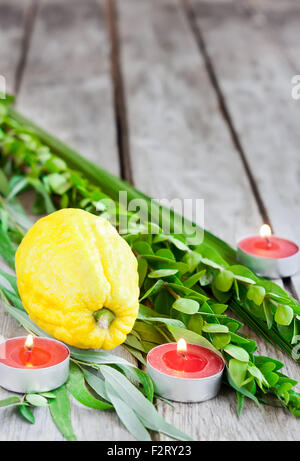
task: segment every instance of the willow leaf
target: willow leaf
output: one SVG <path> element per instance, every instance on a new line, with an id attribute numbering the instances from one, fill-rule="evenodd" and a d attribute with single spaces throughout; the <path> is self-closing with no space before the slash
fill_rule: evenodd
<path id="1" fill-rule="evenodd" d="M 151 441 L 150 435 L 134 412 L 128 404 L 123 400 L 119 396 L 111 385 L 108 378 L 106 378 L 106 391 L 120 419 L 129 432 L 139 441 Z"/>
<path id="2" fill-rule="evenodd" d="M 72 361 L 70 364 L 70 369 L 69 378 L 66 386 L 68 390 L 77 401 L 86 406 L 98 410 L 108 410 L 113 408 L 110 404 L 101 401 L 92 396 L 92 395 L 88 390 L 85 384 L 84 375 L 81 369 Z"/>
<path id="3" fill-rule="evenodd" d="M 51 400 L 49 407 L 50 413 L 55 424 L 62 434 L 67 440 L 72 441 L 77 440 L 76 436 L 73 429 L 71 419 L 71 412 L 70 403 L 67 391 L 65 385 L 53 391 L 56 394 L 56 398 Z"/>
<path id="4" fill-rule="evenodd" d="M 164 421 L 160 414 L 158 413 L 153 404 L 152 405 L 143 394 L 119 372 L 111 367 L 101 366 L 101 371 L 119 397 L 126 402 L 130 402 L 132 409 L 143 422 L 146 427 L 153 430 L 165 433 L 174 438 L 180 440 L 190 440 L 190 437 L 175 428 Z"/>

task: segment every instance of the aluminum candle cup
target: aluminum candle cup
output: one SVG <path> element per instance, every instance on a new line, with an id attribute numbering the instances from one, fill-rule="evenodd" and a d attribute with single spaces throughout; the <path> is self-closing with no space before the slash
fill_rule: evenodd
<path id="1" fill-rule="evenodd" d="M 294 242 L 284 239 L 279 238 L 274 236 L 270 236 L 266 239 L 259 236 L 248 236 L 238 242 L 237 258 L 240 263 L 250 268 L 255 273 L 260 276 L 270 278 L 274 278 L 289 277 L 295 274 L 299 271 L 300 261 L 299 247 Z"/>
<path id="2" fill-rule="evenodd" d="M 199 402 L 208 400 L 216 397 L 220 389 L 222 380 L 222 374 L 224 370 L 224 362 L 221 357 L 211 350 L 194 344 L 187 344 L 186 349 L 183 353 L 177 350 L 178 343 L 167 343 L 154 348 L 147 354 L 147 371 L 153 380 L 156 392 L 163 397 L 173 401 L 184 402 Z"/>
<path id="3" fill-rule="evenodd" d="M 6 389 L 17 393 L 38 392 L 46 392 L 58 388 L 68 380 L 70 355 L 69 349 L 62 343 L 53 339 L 45 338 L 34 338 L 32 346 L 28 348 L 25 344 L 29 337 L 16 337 L 8 340 L 0 344 L 0 385 Z"/>

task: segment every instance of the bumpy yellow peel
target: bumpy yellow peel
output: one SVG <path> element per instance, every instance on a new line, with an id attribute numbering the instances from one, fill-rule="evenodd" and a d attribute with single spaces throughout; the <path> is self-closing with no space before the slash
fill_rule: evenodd
<path id="1" fill-rule="evenodd" d="M 52 336 L 69 344 L 81 348 L 95 348 L 112 349 L 125 341 L 127 334 L 131 331 L 137 316 L 139 291 L 138 282 L 137 261 L 126 241 L 122 239 L 114 227 L 106 220 L 79 209 L 63 209 L 47 216 L 36 222 L 23 239 L 16 254 L 16 268 L 18 289 L 24 306 L 31 319 Z M 116 316 L 108 328 L 102 328 L 96 321 L 92 313 L 104 307 L 109 308 Z"/>

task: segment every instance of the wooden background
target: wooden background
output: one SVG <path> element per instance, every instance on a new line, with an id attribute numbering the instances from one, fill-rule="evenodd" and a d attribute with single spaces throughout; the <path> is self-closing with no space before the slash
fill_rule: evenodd
<path id="1" fill-rule="evenodd" d="M 16 107 L 27 116 L 77 149 L 88 158 L 132 183 L 144 192 L 156 198 L 203 198 L 205 202 L 205 227 L 235 246 L 238 238 L 249 233 L 255 233 L 263 222 L 269 222 L 276 233 L 300 241 L 300 184 L 299 144 L 300 102 L 291 98 L 292 76 L 300 72 L 300 3 L 296 0 L 43 0 L 0 0 L 0 73 L 6 77 L 8 90 L 16 94 Z M 281 409 L 266 408 L 263 412 L 247 401 L 242 417 L 237 419 L 235 394 L 225 388 L 217 399 L 199 404 L 176 404 L 175 409 L 159 402 L 158 408 L 167 419 L 198 440 L 299 440 L 299 421 Z M 88 409 L 73 401 L 72 415 L 75 430 L 80 440 L 132 440 L 115 415 Z M 0 440 L 63 440 L 44 408 L 36 411 L 37 422 L 34 426 L 22 421 L 13 409 L 0 409 Z M 260 354 L 270 354 L 286 363 L 286 372 L 295 378 L 300 378 L 299 367 L 284 355 L 258 340 Z M 0 334 L 9 338 L 23 331 L 1 309 L 0 316 Z M 300 293 L 300 276 L 278 282 L 295 295 Z M 0 399 L 10 394 L 0 388 Z M 252 338 L 257 339 L 254 333 L 244 329 Z M 162 435 L 155 440 L 166 440 Z"/>

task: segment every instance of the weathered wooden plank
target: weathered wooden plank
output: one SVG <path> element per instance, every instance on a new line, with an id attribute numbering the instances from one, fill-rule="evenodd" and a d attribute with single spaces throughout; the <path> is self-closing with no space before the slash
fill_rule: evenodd
<path id="1" fill-rule="evenodd" d="M 26 0 L 22 2 L 15 0 L 0 0 L 0 39 L 1 43 L 0 56 L 0 75 L 4 76 L 6 81 L 6 90 L 13 94 L 15 86 L 16 70 L 20 57 L 24 32 L 25 15 L 31 3 L 30 0 Z"/>
<path id="2" fill-rule="evenodd" d="M 292 76 L 299 75 L 300 59 L 300 47 L 298 34 L 300 21 L 300 6 L 299 2 L 290 1 L 288 8 L 285 4 L 285 7 L 278 10 L 273 8 L 269 1 L 265 1 L 258 5 L 257 6 L 259 15 L 262 9 L 264 17 L 268 24 L 268 28 L 272 32 L 272 36 L 287 58 L 289 62 L 291 70 L 290 75 Z M 300 274 L 298 274 L 293 277 L 293 282 L 299 298 L 300 298 Z M 294 101 L 298 115 L 300 110 L 300 102 L 299 99 Z M 290 88 L 292 90 L 295 83 L 294 81 Z M 290 194 L 294 195 L 292 189 Z M 296 164 L 299 166 L 299 159 Z M 295 195 L 297 197 L 297 191 Z"/>
<path id="3" fill-rule="evenodd" d="M 205 202 L 205 226 L 234 245 L 237 237 L 257 228 L 261 221 L 239 158 L 233 147 L 230 136 L 220 113 L 217 101 L 207 76 L 204 62 L 199 54 L 183 12 L 179 8 L 179 2 L 169 1 L 151 3 L 127 0 L 118 2 L 120 27 L 122 61 L 127 101 L 133 175 L 136 186 L 152 196 L 166 199 L 183 198 L 203 198 Z"/>
<path id="4" fill-rule="evenodd" d="M 90 0 L 83 2 L 79 0 L 44 0 L 39 3 L 38 14 L 32 37 L 32 42 L 22 86 L 19 97 L 17 107 L 29 117 L 95 162 L 114 173 L 119 174 L 110 74 L 109 45 L 105 21 L 106 21 L 103 3 L 96 0 Z"/>
<path id="5" fill-rule="evenodd" d="M 152 196 L 170 198 L 201 197 L 205 199 L 205 226 L 234 245 L 239 235 L 257 230 L 261 222 L 240 158 L 231 141 L 227 127 L 219 110 L 214 91 L 209 81 L 202 57 L 199 53 L 180 2 L 168 1 L 154 3 L 122 0 L 118 2 L 123 69 L 127 101 L 131 153 L 134 181 L 138 187 Z M 231 391 L 224 389 L 216 400 L 199 404 L 176 404 L 175 409 L 160 403 L 159 408 L 167 419 L 191 435 L 197 440 L 269 440 L 297 438 L 297 421 L 282 411 L 271 409 L 264 413 L 255 408 L 251 403 L 247 403 L 244 415 L 241 420 L 237 419 L 235 396 Z M 260 352 L 283 358 L 282 354 L 258 339 L 252 332 L 248 331 L 249 336 L 258 340 Z M 284 357 L 284 361 L 292 375 L 297 375 L 298 369 L 292 361 Z M 223 38 L 219 36 L 219 49 L 222 53 Z"/>
<path id="6" fill-rule="evenodd" d="M 273 12 L 268 20 L 265 12 L 251 2 L 246 3 L 247 8 L 240 8 L 236 2 L 225 3 L 222 8 L 195 0 L 192 4 L 198 19 L 198 25 L 205 37 L 206 48 L 215 69 L 233 123 L 241 141 L 246 158 L 256 181 L 261 196 L 267 208 L 275 233 L 300 242 L 299 193 L 299 144 L 300 136 L 298 128 L 298 121 L 300 113 L 300 105 L 291 98 L 291 79 L 296 71 L 291 66 L 289 57 L 284 51 L 277 36 L 281 27 L 281 11 Z M 299 22 L 300 14 L 299 9 L 293 8 L 290 14 L 287 6 L 284 17 L 292 17 Z M 296 38 L 295 27 L 290 30 L 295 45 Z M 273 30 L 269 23 L 277 17 Z M 288 23 L 285 28 L 290 29 Z"/>
<path id="7" fill-rule="evenodd" d="M 113 172 L 118 174 L 119 166 L 115 135 L 109 60 L 109 45 L 105 29 L 105 13 L 102 3 L 91 0 L 85 2 L 75 1 L 46 1 L 40 2 L 28 57 L 17 106 L 23 113 L 76 148 L 89 158 Z M 84 407 L 72 398 L 72 418 L 75 431 L 80 440 L 133 440 L 120 423 L 115 413 L 107 412 L 100 412 Z M 0 416 L 1 425 L 4 429 L 0 433 L 0 440 L 64 440 L 51 420 L 47 409 L 39 409 L 35 412 L 38 420 L 34 426 L 22 421 L 13 409 L 2 409 Z M 1 332 L 5 337 L 11 337 L 17 334 L 24 334 L 23 330 L 17 327 L 16 322 L 1 310 L 0 316 Z M 14 73 L 15 59 L 6 63 L 10 73 Z M 132 360 L 122 349 L 118 348 L 114 352 Z M 0 398 L 10 395 L 7 391 L 0 389 Z M 9 47 L 12 54 L 13 43 Z"/>

